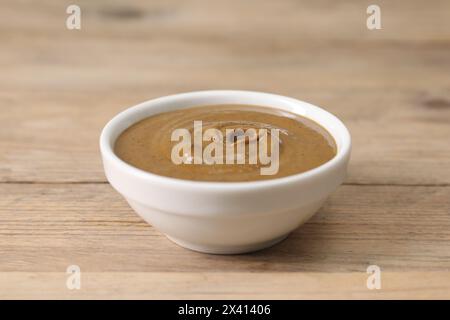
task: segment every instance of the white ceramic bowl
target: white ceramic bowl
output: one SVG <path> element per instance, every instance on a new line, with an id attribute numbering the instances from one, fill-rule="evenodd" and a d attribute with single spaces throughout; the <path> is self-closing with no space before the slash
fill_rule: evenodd
<path id="1" fill-rule="evenodd" d="M 280 241 L 311 217 L 322 205 L 328 196 L 344 181 L 351 148 L 351 139 L 348 131 L 342 122 L 331 114 L 313 105 L 287 97 L 271 94 L 255 92 L 227 90 L 223 91 L 203 91 L 179 94 L 151 100 L 125 110 L 113 118 L 103 129 L 100 139 L 100 147 L 106 176 L 111 185 L 127 200 L 130 205 L 141 217 L 179 245 L 194 250 L 208 253 L 229 254 L 249 252 L 270 246 Z M 320 124 L 334 137 L 337 145 L 337 153 L 334 158 L 322 165 L 307 172 L 276 179 L 248 182 L 204 182 L 176 179 L 149 173 L 127 164 L 116 156 L 113 150 L 115 140 L 127 128 L 139 120 L 158 113 L 195 106 L 219 104 L 244 104 L 265 106 L 289 111 L 311 119 Z"/>

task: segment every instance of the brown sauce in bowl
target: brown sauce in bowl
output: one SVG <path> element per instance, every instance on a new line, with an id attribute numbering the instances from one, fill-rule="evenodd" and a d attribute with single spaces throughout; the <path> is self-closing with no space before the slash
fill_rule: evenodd
<path id="1" fill-rule="evenodd" d="M 232 104 L 234 105 L 217 105 L 194 107 L 157 114 L 144 119 L 127 128 L 117 139 L 114 148 L 118 157 L 132 166 L 158 175 L 188 180 L 226 182 L 238 182 L 271 179 L 297 174 L 313 169 L 332 159 L 336 154 L 336 144 L 332 136 L 322 127 L 314 121 L 296 114 L 268 107 Z M 189 150 L 182 151 L 179 155 L 183 160 L 181 164 L 174 163 L 173 156 L 174 148 L 181 141 L 173 141 L 173 132 L 177 129 L 183 129 L 191 135 L 192 142 L 199 132 L 201 137 L 209 129 L 216 129 L 221 135 L 222 141 L 217 140 L 216 148 L 211 154 L 217 156 L 219 151 L 223 151 L 223 163 L 194 163 L 204 154 L 195 154 L 194 143 L 189 145 Z M 263 174 L 261 169 L 270 166 L 258 158 L 256 163 L 250 163 L 249 146 L 252 141 L 258 145 L 258 153 L 261 147 L 262 135 L 250 136 L 241 136 L 244 148 L 241 163 L 225 163 L 227 147 L 232 145 L 237 156 L 237 147 L 238 137 L 250 129 L 260 133 L 267 131 L 267 154 L 273 156 L 272 143 L 278 142 L 278 158 L 276 174 Z M 203 151 L 212 141 L 203 137 L 200 143 Z M 201 131 L 195 129 L 194 122 L 198 123 L 202 122 Z M 277 138 L 269 133 L 275 130 L 279 133 Z"/>

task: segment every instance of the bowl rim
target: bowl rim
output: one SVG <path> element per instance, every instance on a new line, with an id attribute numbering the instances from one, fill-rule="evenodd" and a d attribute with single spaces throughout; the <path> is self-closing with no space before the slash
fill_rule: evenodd
<path id="1" fill-rule="evenodd" d="M 138 178 L 173 187 L 184 187 L 208 190 L 224 189 L 225 190 L 239 190 L 265 188 L 270 188 L 302 181 L 308 180 L 316 176 L 324 174 L 334 168 L 339 164 L 346 160 L 350 153 L 351 149 L 351 136 L 346 126 L 335 116 L 331 113 L 317 106 L 304 101 L 276 94 L 263 92 L 238 90 L 204 90 L 202 91 L 194 91 L 174 94 L 148 100 L 128 108 L 115 115 L 104 127 L 101 133 L 99 141 L 101 154 L 104 160 L 110 161 L 121 170 L 126 172 Z M 221 181 L 202 181 L 182 179 L 159 175 L 151 172 L 145 171 L 125 162 L 116 155 L 113 149 L 114 143 L 110 143 L 110 138 L 116 127 L 128 117 L 138 112 L 143 108 L 150 108 L 157 103 L 166 102 L 177 99 L 190 98 L 203 95 L 207 96 L 224 95 L 224 94 L 231 95 L 259 95 L 284 100 L 288 99 L 289 101 L 307 108 L 324 113 L 340 128 L 341 134 L 340 138 L 342 146 L 337 149 L 337 153 L 332 159 L 319 166 L 304 172 L 282 177 L 262 180 L 229 182 Z M 337 142 L 338 137 L 328 130 L 324 124 L 316 120 L 310 119 L 325 128 Z M 130 126 L 140 120 L 136 120 L 129 125 Z M 276 108 L 276 106 L 264 106 L 271 108 Z M 249 103 L 241 103 L 245 105 Z"/>

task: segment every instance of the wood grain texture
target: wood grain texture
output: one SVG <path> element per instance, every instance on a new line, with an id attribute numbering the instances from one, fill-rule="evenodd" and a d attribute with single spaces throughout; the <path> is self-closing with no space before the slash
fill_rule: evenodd
<path id="1" fill-rule="evenodd" d="M 353 93 L 349 89 L 342 92 L 322 93 L 318 91 L 309 91 L 303 94 L 293 93 L 293 95 L 326 107 L 342 119 L 349 128 L 353 139 L 353 150 L 347 183 L 372 184 L 450 184 L 450 151 L 448 140 L 450 133 L 450 108 L 439 106 L 450 101 L 450 93 L 429 95 L 409 91 L 403 92 L 363 90 Z M 0 180 L 5 182 L 106 182 L 100 160 L 98 142 L 101 129 L 111 117 L 128 105 L 132 105 L 150 97 L 157 97 L 156 94 L 132 94 L 125 98 L 119 94 L 111 93 L 98 99 L 92 94 L 67 94 L 55 93 L 51 95 L 21 93 L 20 96 L 10 98 L 9 103 L 3 98 L 3 103 L 10 106 L 9 112 L 0 113 L 0 138 L 3 143 L 0 146 Z M 447 102 L 438 102 L 442 99 Z"/>
<path id="2" fill-rule="evenodd" d="M 384 272 L 381 284 L 382 290 L 368 290 L 366 286 L 367 273 L 296 273 L 247 272 L 243 273 L 231 272 L 224 274 L 213 272 L 157 272 L 153 273 L 137 272 L 121 272 L 81 273 L 81 290 L 70 290 L 66 289 L 67 273 L 23 272 L 0 272 L 0 283 L 3 289 L 0 293 L 0 299 L 7 298 L 43 299 L 47 298 L 58 299 L 214 299 L 360 299 L 403 299 L 408 296 L 417 299 L 447 299 L 450 288 L 450 272 Z"/>
<path id="3" fill-rule="evenodd" d="M 201 1 L 176 2 L 170 1 L 153 1 L 144 6 L 139 0 L 126 4 L 88 1 L 80 2 L 83 12 L 82 31 L 66 31 L 63 21 L 66 4 L 62 2 L 44 1 L 38 6 L 20 2 L 8 1 L 3 3 L 0 18 L 0 38 L 5 49 L 0 52 L 0 103 L 6 111 L 0 114 L 0 181 L 30 181 L 53 182 L 82 181 L 105 181 L 98 153 L 98 136 L 105 123 L 120 110 L 145 100 L 167 94 L 201 89 L 234 88 L 274 92 L 288 95 L 323 106 L 344 120 L 353 135 L 354 149 L 348 183 L 407 184 L 450 184 L 450 153 L 448 145 L 450 114 L 450 37 L 444 17 L 450 6 L 448 1 L 438 1 L 432 6 L 422 2 L 405 1 L 405 6 L 389 2 L 383 3 L 384 30 L 372 32 L 365 29 L 365 5 L 356 1 L 348 4 L 332 4 L 328 2 L 262 1 L 247 4 L 235 1 L 207 6 Z M 408 20 L 421 22 L 412 25 Z"/>
<path id="4" fill-rule="evenodd" d="M 369 265 L 378 265 L 389 271 L 450 271 L 450 252 L 448 244 L 450 240 L 450 187 L 358 186 L 343 186 L 334 193 L 324 207 L 305 225 L 293 232 L 289 238 L 272 248 L 251 254 L 226 256 L 201 254 L 178 247 L 138 217 L 120 196 L 107 184 L 1 184 L 0 192 L 7 195 L 0 200 L 0 245 L 2 249 L 0 271 L 20 271 L 59 272 L 73 264 L 78 265 L 86 272 L 162 272 L 167 271 L 230 272 L 234 271 L 269 272 L 319 271 L 324 272 L 364 272 Z"/>
<path id="5" fill-rule="evenodd" d="M 365 26 L 367 1 L 232 0 L 224 2 L 198 0 L 110 1 L 77 0 L 82 10 L 82 31 L 70 31 L 65 28 L 66 8 L 71 1 L 42 0 L 38 2 L 5 0 L 0 3 L 0 246 L 0 298 L 83 298 L 359 298 L 450 298 L 450 36 L 450 1 L 376 1 L 382 10 L 382 31 L 369 31 Z M 253 254 L 233 256 L 202 255 L 177 247 L 134 214 L 124 201 L 106 182 L 99 155 L 98 138 L 103 125 L 119 111 L 145 100 L 169 94 L 195 90 L 229 88 L 272 92 L 292 96 L 321 106 L 335 114 L 349 127 L 354 143 L 347 184 L 338 189 L 316 216 L 279 245 Z M 83 291 L 75 292 L 65 289 L 65 268 L 77 263 L 85 274 Z M 383 289 L 376 292 L 365 289 L 366 267 L 372 264 L 379 265 L 383 272 Z"/>

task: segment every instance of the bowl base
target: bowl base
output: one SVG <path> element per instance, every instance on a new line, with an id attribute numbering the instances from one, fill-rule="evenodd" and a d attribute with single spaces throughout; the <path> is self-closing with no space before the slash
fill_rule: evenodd
<path id="1" fill-rule="evenodd" d="M 288 237 L 290 233 L 288 233 L 280 237 L 267 241 L 254 244 L 237 246 L 206 246 L 191 243 L 166 235 L 167 238 L 176 244 L 184 248 L 203 253 L 214 254 L 239 254 L 252 252 L 264 249 L 272 246 L 282 241 Z"/>

